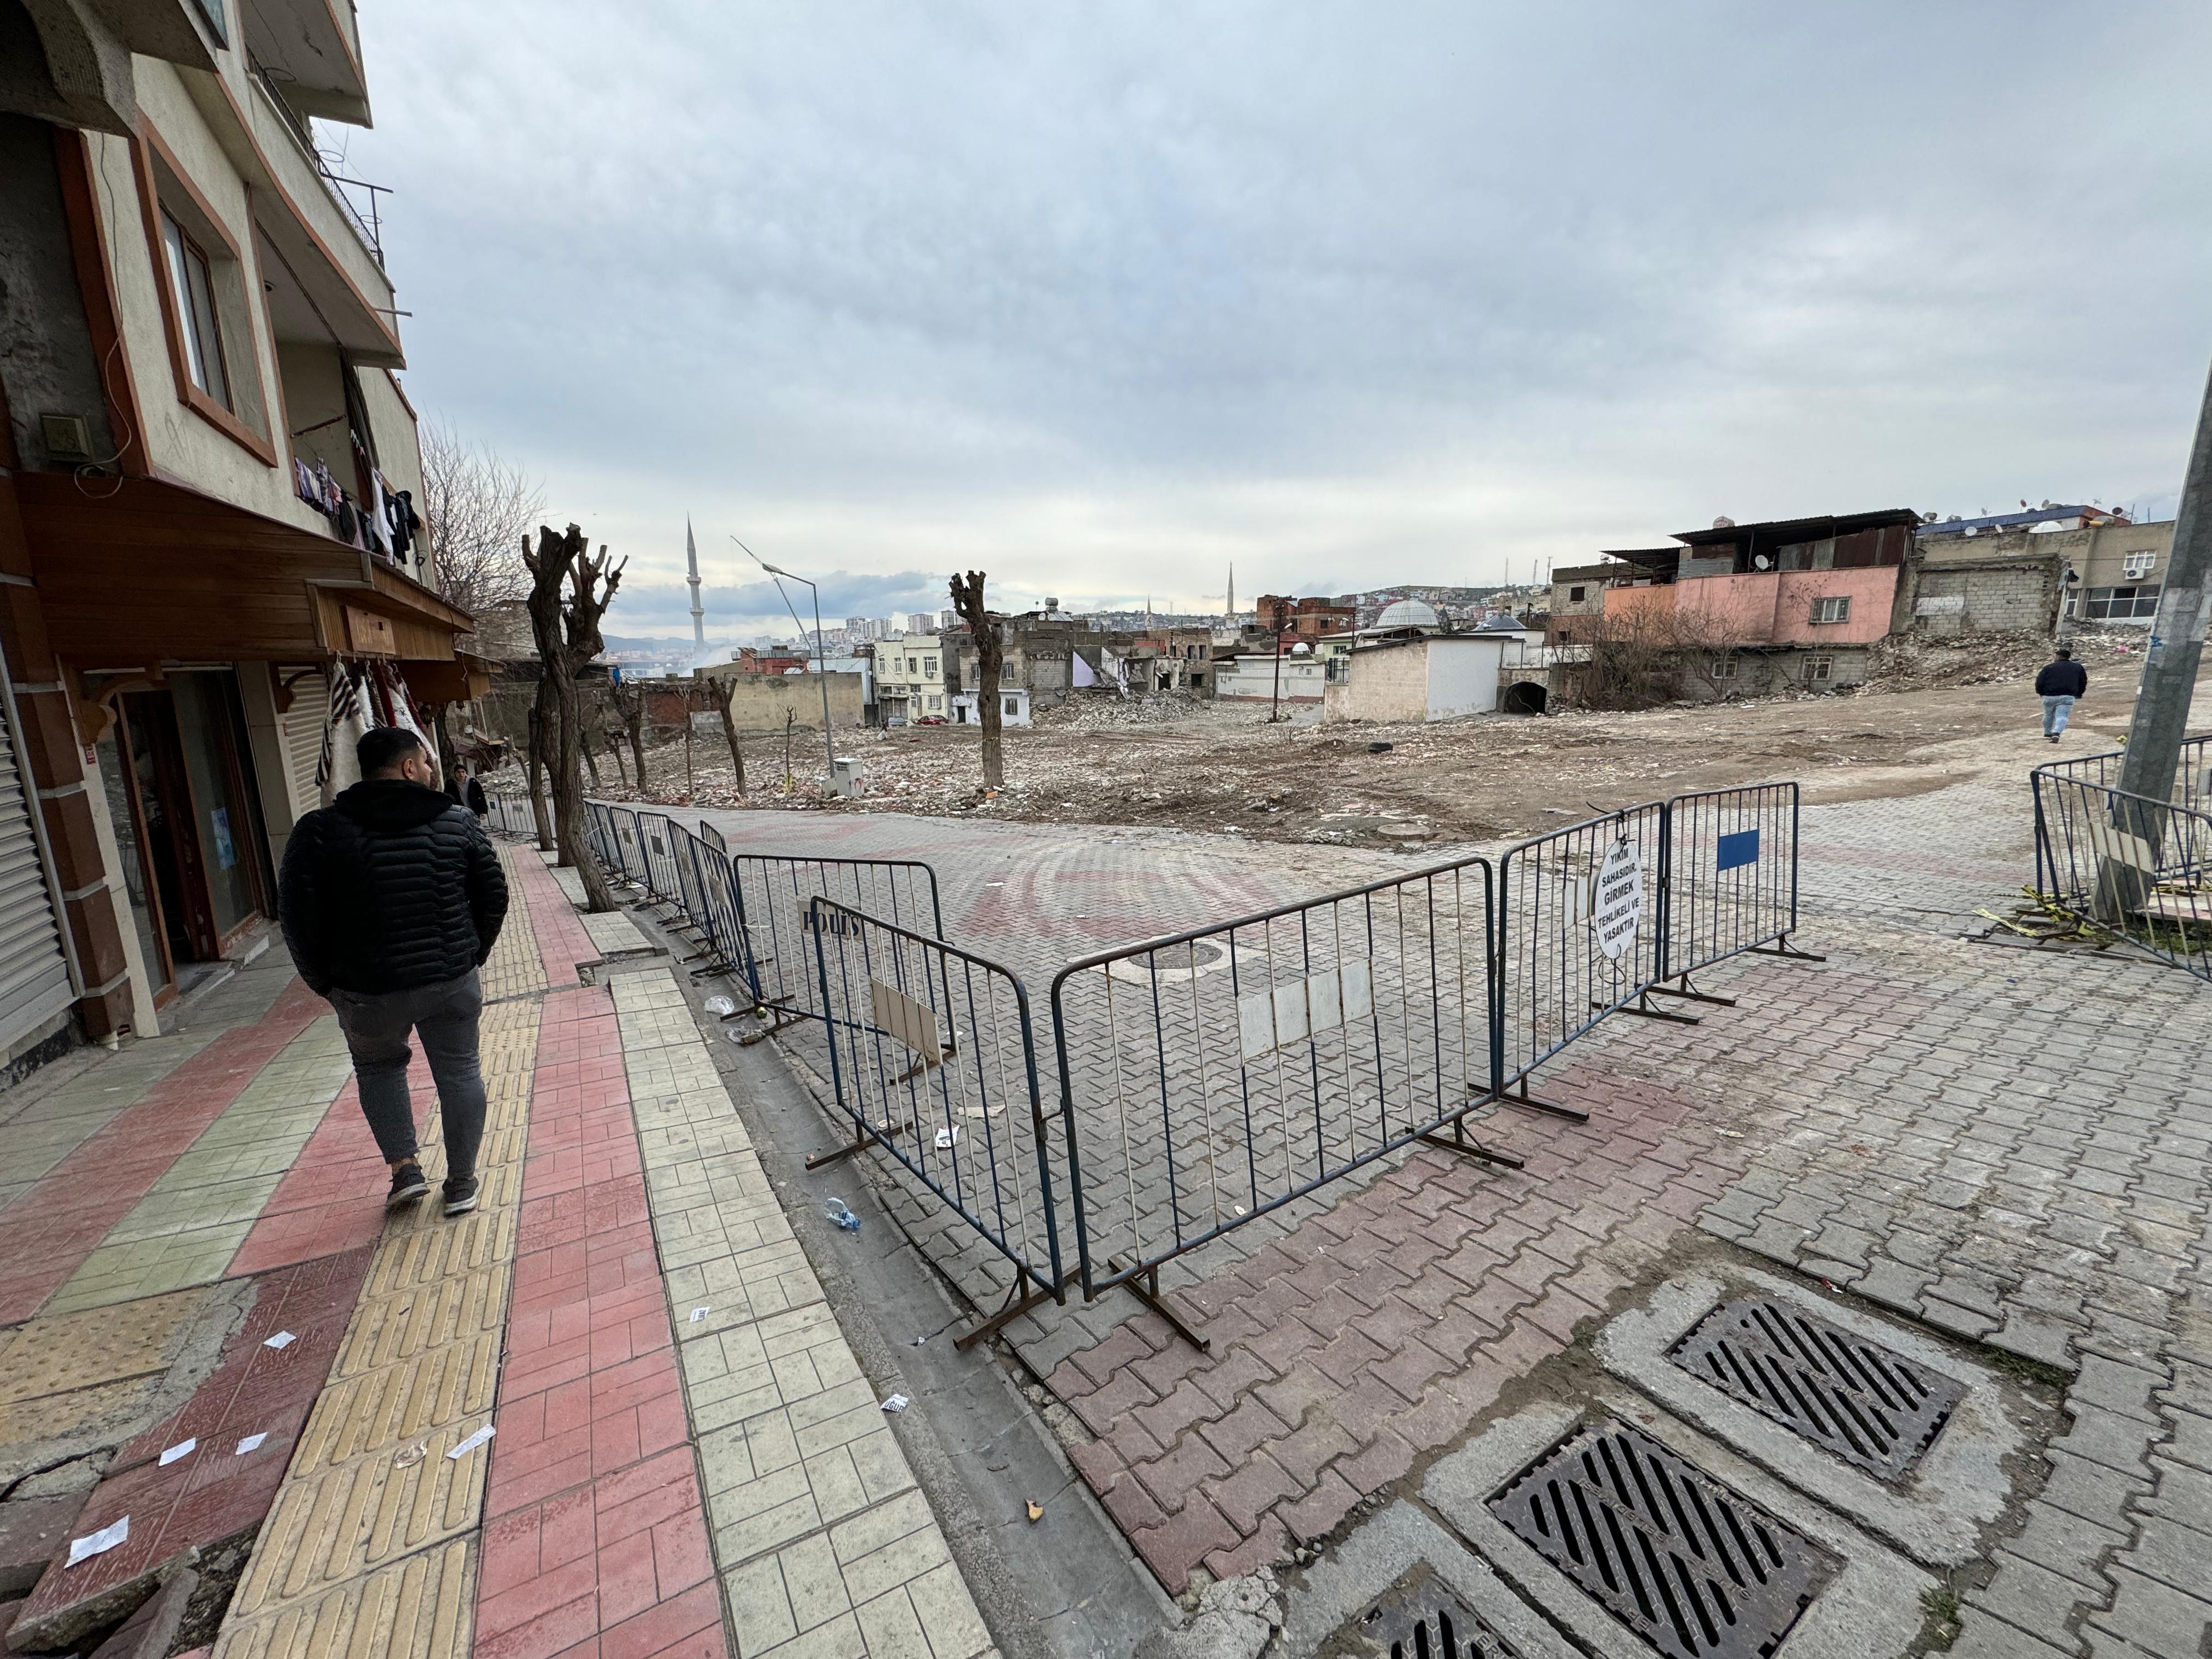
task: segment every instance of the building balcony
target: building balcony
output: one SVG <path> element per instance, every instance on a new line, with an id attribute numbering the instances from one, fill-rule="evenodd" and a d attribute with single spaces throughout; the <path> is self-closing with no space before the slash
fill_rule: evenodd
<path id="1" fill-rule="evenodd" d="M 350 0 L 255 0 L 240 9 L 246 48 L 254 64 L 281 83 L 287 101 L 303 114 L 363 126 L 372 125 L 356 15 Z"/>

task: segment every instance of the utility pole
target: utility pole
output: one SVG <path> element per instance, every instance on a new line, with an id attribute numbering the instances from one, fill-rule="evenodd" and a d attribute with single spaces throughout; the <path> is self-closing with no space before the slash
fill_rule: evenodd
<path id="1" fill-rule="evenodd" d="M 2162 803 L 2170 799 L 2206 635 L 2212 571 L 2212 382 L 2209 382 L 2184 480 L 2167 568 L 2148 647 L 2118 787 L 2124 792 Z M 2157 833 L 2149 824 L 2137 824 L 2136 832 L 2151 837 Z"/>

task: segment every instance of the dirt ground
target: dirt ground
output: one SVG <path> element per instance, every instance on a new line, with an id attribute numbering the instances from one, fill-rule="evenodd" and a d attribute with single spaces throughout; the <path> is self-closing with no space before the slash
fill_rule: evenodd
<path id="1" fill-rule="evenodd" d="M 2050 654 L 2043 641 L 2008 637 L 1885 644 L 1877 683 L 1851 691 L 1626 713 L 1567 711 L 1540 717 L 1490 715 L 1434 725 L 1322 724 L 1312 705 L 1272 726 L 1266 705 L 1170 699 L 1080 699 L 1005 736 L 1006 789 L 987 798 L 980 787 L 980 738 L 951 726 L 837 732 L 836 751 L 862 762 L 865 793 L 855 800 L 824 799 L 817 791 L 823 756 L 818 733 L 800 730 L 791 741 L 792 790 L 786 793 L 783 736 L 745 738 L 749 790 L 739 798 L 720 731 L 696 734 L 689 791 L 681 741 L 647 751 L 652 799 L 696 804 L 1176 827 L 1293 842 L 1389 847 L 1526 835 L 1635 802 L 1705 788 L 1781 778 L 1799 779 L 1808 804 L 1910 794 L 1945 787 L 1993 767 L 2023 769 L 2057 753 L 2112 747 L 2129 721 L 2144 635 L 2137 629 L 2086 632 L 2076 646 L 2092 681 L 2066 741 L 2056 750 L 2041 739 L 2033 675 Z"/>

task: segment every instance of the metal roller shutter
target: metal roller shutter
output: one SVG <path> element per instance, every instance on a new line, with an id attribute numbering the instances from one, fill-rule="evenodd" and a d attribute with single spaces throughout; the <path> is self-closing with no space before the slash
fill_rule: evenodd
<path id="1" fill-rule="evenodd" d="M 318 673 L 301 677 L 292 684 L 293 702 L 281 719 L 286 772 L 296 811 L 302 813 L 321 805 L 316 779 L 327 711 L 329 686 L 326 676 Z"/>
<path id="2" fill-rule="evenodd" d="M 13 732 L 0 703 L 0 1052 L 71 1003 L 73 997 L 69 966 L 26 796 Z"/>

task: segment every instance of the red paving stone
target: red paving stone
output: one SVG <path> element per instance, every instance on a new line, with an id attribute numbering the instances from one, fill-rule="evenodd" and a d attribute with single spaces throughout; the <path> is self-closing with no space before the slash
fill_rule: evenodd
<path id="1" fill-rule="evenodd" d="M 9 1210 L 7 1265 L 0 1273 L 0 1326 L 32 1317 L 171 1165 L 235 1098 L 260 1069 L 328 1006 L 295 977 L 258 1021 L 225 1031 L 179 1065 L 77 1148 Z"/>
<path id="2" fill-rule="evenodd" d="M 474 1650 L 480 1659 L 637 1659 L 727 1651 L 700 1492 L 611 995 L 602 988 L 549 993 L 544 1005 L 486 1510 Z M 550 908 L 574 915 L 549 875 L 520 879 L 534 923 Z"/>
<path id="3" fill-rule="evenodd" d="M 130 1534 L 124 1543 L 71 1569 L 55 1565 L 44 1576 L 18 1616 L 34 1619 L 130 1580 L 187 1548 L 209 1546 L 265 1518 L 309 1411 L 327 1380 L 374 1253 L 363 1249 L 264 1274 L 253 1283 L 254 1302 L 241 1328 L 227 1342 L 215 1370 L 179 1411 L 120 1448 L 78 1518 L 76 1536 L 130 1516 Z M 196 1449 L 164 1468 L 158 1462 L 161 1452 L 187 1439 L 197 1439 Z M 298 1340 L 280 1349 L 267 1348 L 265 1340 L 287 1329 Z M 240 1455 L 238 1442 L 258 1432 L 268 1437 L 254 1451 Z"/>
<path id="4" fill-rule="evenodd" d="M 1692 1100 L 1657 1083 L 1578 1066 L 1547 1079 L 1547 1093 L 1594 1110 L 1587 1127 L 1508 1111 L 1482 1126 L 1485 1138 L 1528 1160 L 1523 1172 L 1502 1171 L 1428 1149 L 1244 1261 L 1181 1293 L 1214 1344 L 1210 1356 L 1178 1341 L 1155 1316 L 1139 1316 L 1057 1368 L 1049 1384 L 1098 1438 L 1073 1454 L 1077 1468 L 1163 1583 L 1176 1592 L 1201 1563 L 1218 1577 L 1288 1560 L 1292 1545 L 1326 1537 L 1357 1506 L 1453 1443 L 1510 1382 L 1557 1351 L 1632 1277 L 1624 1263 L 1653 1261 L 1750 1158 L 1749 1145 L 1681 1133 Z"/>
<path id="5" fill-rule="evenodd" d="M 349 1079 L 270 1198 L 229 1266 L 229 1276 L 244 1275 L 371 1244 L 381 1235 L 389 1173 L 362 1113 L 356 1080 Z M 418 1051 L 410 1065 L 408 1079 L 420 1127 L 434 1108 L 434 1091 L 426 1064 Z"/>

